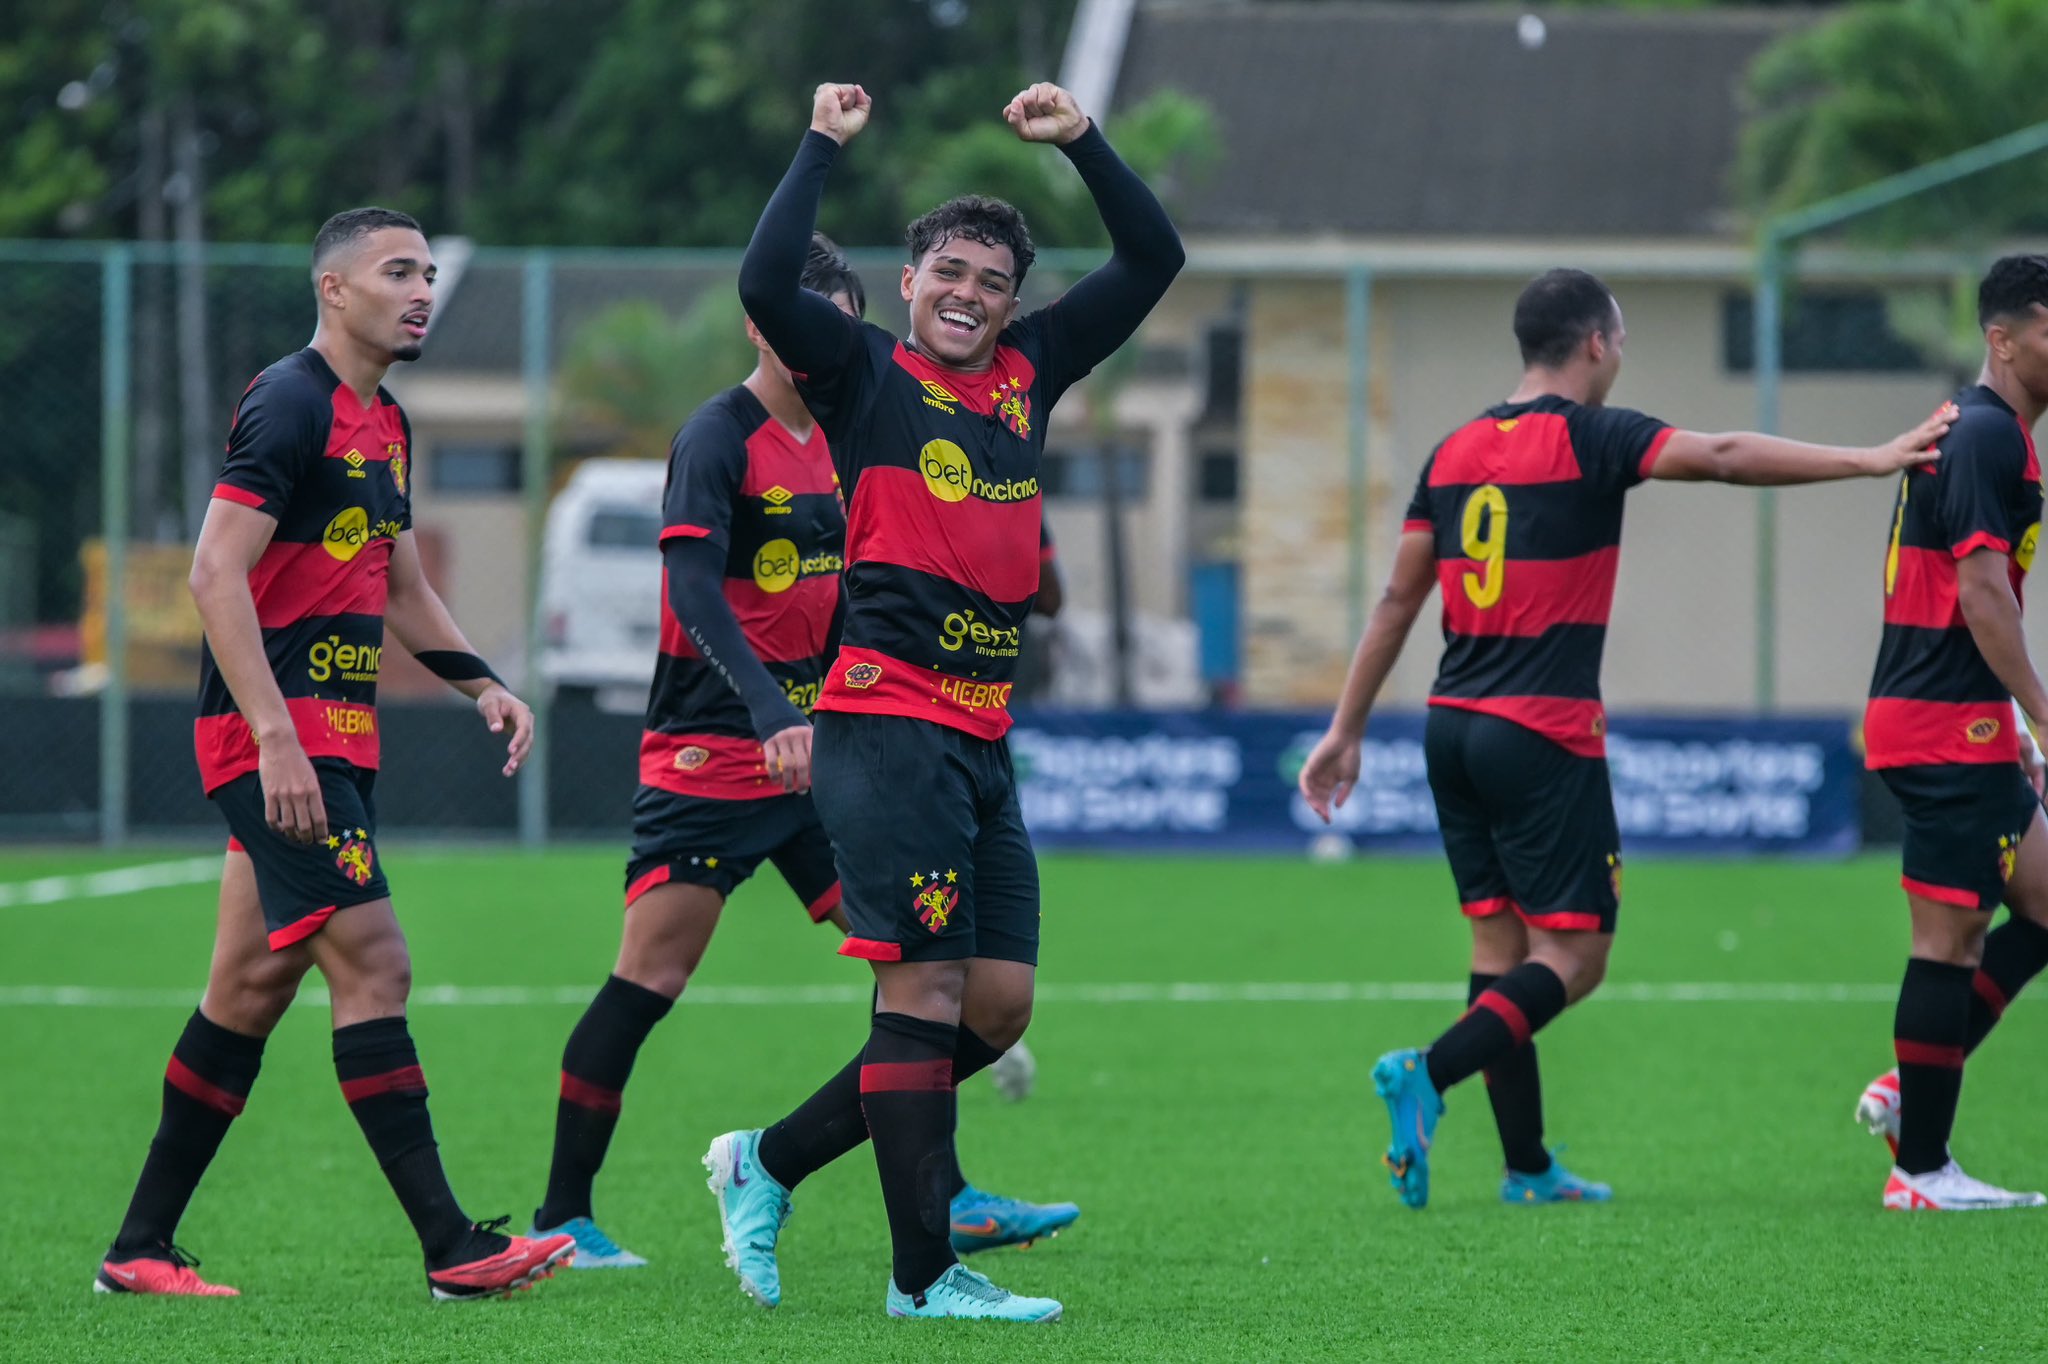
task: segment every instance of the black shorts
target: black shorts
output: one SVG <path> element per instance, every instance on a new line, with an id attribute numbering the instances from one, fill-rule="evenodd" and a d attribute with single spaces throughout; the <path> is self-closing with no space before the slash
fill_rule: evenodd
<path id="1" fill-rule="evenodd" d="M 841 900 L 831 845 L 808 795 L 782 795 L 741 801 L 689 796 L 642 785 L 634 800 L 634 841 L 625 875 L 625 903 L 629 906 L 652 887 L 672 881 L 705 886 L 726 897 L 753 874 L 764 860 L 772 862 L 815 922 L 822 922 Z"/>
<path id="2" fill-rule="evenodd" d="M 1040 904 L 1037 864 L 1023 820 L 1008 744 L 1001 740 L 984 740 L 936 723 L 893 716 L 821 712 L 814 716 L 813 793 L 820 816 L 833 839 L 851 932 L 840 953 L 877 961 L 989 958 L 1037 964 Z"/>
<path id="3" fill-rule="evenodd" d="M 1425 726 L 1425 754 L 1443 839 L 1464 913 L 1477 918 L 1512 910 L 1528 925 L 1550 931 L 1615 931 L 1622 877 L 1619 838 L 1606 760 L 1575 754 L 1520 724 L 1488 714 L 1433 705 Z"/>
<path id="4" fill-rule="evenodd" d="M 330 833 L 324 843 L 300 844 L 271 829 L 265 819 L 264 796 L 257 773 L 246 773 L 209 793 L 230 826 L 230 851 L 244 851 L 251 859 L 271 950 L 286 948 L 318 932 L 337 910 L 388 897 L 389 891 L 375 847 L 376 819 L 372 791 L 376 773 L 336 758 L 316 758 L 311 761 L 319 781 Z"/>
<path id="5" fill-rule="evenodd" d="M 1920 765 L 1879 769 L 1879 775 L 1901 805 L 1904 821 L 1902 886 L 1908 891 L 1943 903 L 1989 912 L 2002 904 L 2018 846 L 2042 806 L 2021 768 L 2009 763 Z"/>

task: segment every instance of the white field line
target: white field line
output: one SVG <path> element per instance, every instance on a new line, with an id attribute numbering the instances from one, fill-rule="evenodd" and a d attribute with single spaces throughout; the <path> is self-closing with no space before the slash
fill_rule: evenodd
<path id="1" fill-rule="evenodd" d="M 1043 1004 L 1385 1003 L 1390 1002 L 1464 1003 L 1465 987 L 1445 982 L 1132 982 L 1124 983 L 1049 983 L 1039 986 L 1036 999 Z M 1593 1001 L 1642 1004 L 1889 1004 L 1896 1000 L 1895 983 L 1713 982 L 1632 982 L 1607 985 Z M 195 1006 L 200 989 L 132 989 L 85 986 L 0 985 L 0 1007 L 69 1007 L 111 1009 Z M 594 983 L 553 987 L 440 985 L 414 988 L 410 1002 L 421 1007 L 493 1007 L 586 1006 L 596 991 Z M 872 996 L 870 986 L 846 984 L 806 986 L 702 986 L 687 991 L 682 1002 L 696 1005 L 772 1007 L 816 1006 L 851 1007 L 867 1003 Z M 327 1003 L 325 988 L 308 986 L 298 998 L 309 1006 Z"/>
<path id="2" fill-rule="evenodd" d="M 20 906 L 45 905 L 134 893 L 162 888 L 219 881 L 224 863 L 221 853 L 208 856 L 164 861 L 84 874 L 54 876 L 13 883 L 0 883 L 0 909 Z"/>

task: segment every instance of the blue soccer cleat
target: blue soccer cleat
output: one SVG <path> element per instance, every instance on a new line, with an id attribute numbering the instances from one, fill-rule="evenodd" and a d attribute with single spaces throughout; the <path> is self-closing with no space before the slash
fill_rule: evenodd
<path id="1" fill-rule="evenodd" d="M 726 1263 L 738 1275 L 741 1291 L 764 1308 L 774 1308 L 780 1301 L 779 1270 L 775 1252 L 779 1233 L 791 1215 L 791 1193 L 767 1174 L 758 1161 L 760 1130 L 730 1132 L 714 1139 L 702 1162 L 709 1175 L 707 1185 L 718 1201 Z"/>
<path id="2" fill-rule="evenodd" d="M 951 1241 L 956 1254 L 962 1255 L 1014 1245 L 1028 1246 L 1040 1238 L 1056 1236 L 1060 1230 L 1073 1224 L 1081 1214 L 1078 1206 L 1070 1202 L 1040 1204 L 994 1195 L 968 1185 L 952 1200 L 950 1209 Z"/>
<path id="3" fill-rule="evenodd" d="M 1386 1101 L 1393 1135 L 1384 1160 L 1391 1174 L 1391 1182 L 1405 1205 L 1419 1210 L 1427 1205 L 1429 1193 L 1428 1153 L 1444 1105 L 1428 1076 L 1424 1050 L 1404 1049 L 1384 1054 L 1373 1066 L 1372 1077 L 1376 1092 Z"/>
<path id="4" fill-rule="evenodd" d="M 1514 1204 L 1601 1203 L 1611 1201 L 1614 1193 L 1608 1184 L 1584 1180 L 1563 1167 L 1553 1150 L 1551 1168 L 1538 1176 L 1507 1170 L 1500 1190 L 1503 1202 Z"/>
<path id="5" fill-rule="evenodd" d="M 906 1294 L 891 1280 L 887 1289 L 886 1308 L 890 1317 L 979 1319 L 1029 1323 L 1057 1322 L 1063 1309 L 1057 1300 L 1019 1296 L 992 1284 L 989 1279 L 956 1263 L 930 1287 L 917 1294 Z"/>
<path id="6" fill-rule="evenodd" d="M 530 1239 L 539 1239 L 566 1234 L 575 1241 L 576 1252 L 570 1268 L 581 1270 L 643 1267 L 648 1263 L 646 1259 L 618 1245 L 588 1217 L 577 1217 L 551 1228 L 534 1228 L 526 1233 Z"/>

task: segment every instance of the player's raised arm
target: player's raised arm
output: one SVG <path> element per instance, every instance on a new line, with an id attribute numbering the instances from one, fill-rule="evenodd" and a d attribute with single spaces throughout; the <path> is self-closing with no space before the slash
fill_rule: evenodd
<path id="1" fill-rule="evenodd" d="M 1946 404 L 1932 416 L 1883 445 L 1867 447 L 1816 445 L 1755 432 L 1703 433 L 1673 429 L 1645 471 L 1649 478 L 1680 481 L 1708 481 L 1758 486 L 1803 484 L 1859 477 L 1885 477 L 1909 466 L 1933 462 L 1939 457 L 1932 447 L 1947 431 L 1959 412 L 1954 404 Z"/>
<path id="2" fill-rule="evenodd" d="M 1406 530 L 1400 540 L 1388 585 L 1372 613 L 1351 664 L 1336 712 L 1324 737 L 1318 742 L 1299 775 L 1299 789 L 1316 814 L 1329 823 L 1331 809 L 1342 806 L 1358 779 L 1360 764 L 1359 746 L 1372 705 L 1398 657 L 1416 619 L 1436 582 L 1437 563 L 1433 531 L 1425 527 Z"/>
<path id="3" fill-rule="evenodd" d="M 814 374 L 840 364 L 849 352 L 857 323 L 828 300 L 805 290 L 801 282 L 827 174 L 841 146 L 865 127 L 873 103 L 859 85 L 825 84 L 815 92 L 811 124 L 790 167 L 765 208 L 742 261 L 738 284 L 744 310 L 786 366 L 800 374 Z"/>
<path id="4" fill-rule="evenodd" d="M 1002 115 L 1023 141 L 1055 143 L 1074 165 L 1090 191 L 1112 243 L 1112 258 L 1069 288 L 1056 309 L 1070 361 L 1079 372 L 1086 372 L 1126 342 L 1164 293 L 1184 263 L 1185 253 L 1177 232 L 1157 197 L 1117 154 L 1067 90 L 1049 83 L 1038 83 L 1019 93 L 1005 108 Z"/>

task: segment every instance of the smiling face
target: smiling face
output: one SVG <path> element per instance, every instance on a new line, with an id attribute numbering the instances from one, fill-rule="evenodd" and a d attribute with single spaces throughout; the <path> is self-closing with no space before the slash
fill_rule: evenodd
<path id="1" fill-rule="evenodd" d="M 388 226 L 366 233 L 343 244 L 318 268 L 317 287 L 324 320 L 335 324 L 362 352 L 390 361 L 418 359 L 433 306 L 432 288 L 437 272 L 428 244 L 420 231 Z"/>
<path id="2" fill-rule="evenodd" d="M 910 306 L 910 326 L 915 349 L 934 362 L 951 370 L 978 371 L 988 367 L 999 336 L 1011 321 L 1018 306 L 1016 263 L 1011 249 L 957 236 L 934 243 L 916 262 L 904 267 L 900 292 Z"/>

